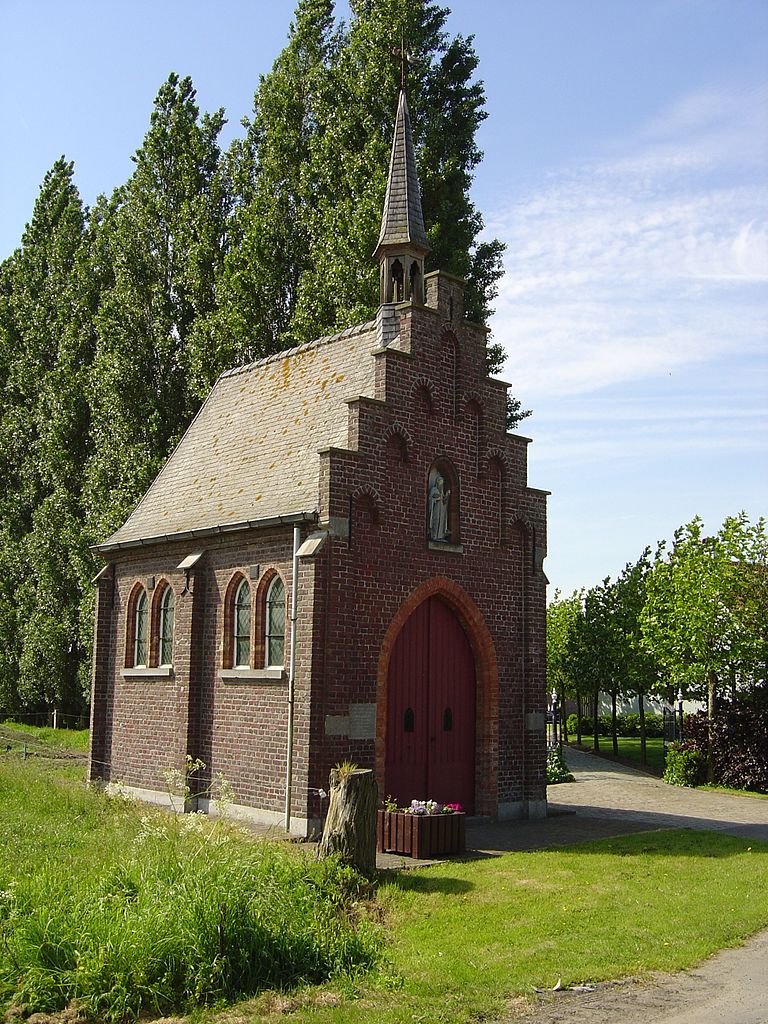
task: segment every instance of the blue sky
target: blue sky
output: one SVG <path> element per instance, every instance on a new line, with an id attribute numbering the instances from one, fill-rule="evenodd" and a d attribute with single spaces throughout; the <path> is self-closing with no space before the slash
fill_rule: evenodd
<path id="1" fill-rule="evenodd" d="M 768 0 L 454 0 L 448 29 L 474 35 L 490 112 L 479 137 L 485 155 L 472 192 L 490 233 L 506 241 L 505 274 L 491 327 L 509 355 L 503 375 L 534 415 L 522 425 L 532 438 L 530 483 L 551 490 L 548 575 L 553 588 L 569 591 L 599 581 L 698 513 L 713 532 L 725 516 L 745 509 L 754 518 L 768 511 Z M 87 204 L 125 179 L 148 124 L 153 97 L 170 70 L 193 76 L 201 109 L 228 111 L 227 140 L 237 133 L 258 82 L 285 42 L 294 2 L 174 0 L 66 0 L 0 0 L 0 129 L 7 145 L 0 167 L 0 259 L 17 245 L 44 173 L 61 153 L 75 161 L 76 181 Z"/>

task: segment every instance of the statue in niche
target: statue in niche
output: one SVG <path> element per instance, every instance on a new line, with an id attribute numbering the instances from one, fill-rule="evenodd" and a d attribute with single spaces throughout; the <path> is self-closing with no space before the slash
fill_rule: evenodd
<path id="1" fill-rule="evenodd" d="M 445 479 L 437 469 L 433 469 L 430 475 L 430 482 L 428 499 L 429 507 L 429 536 L 432 541 L 441 542 L 450 542 L 449 514 L 449 504 L 451 491 L 445 489 Z"/>

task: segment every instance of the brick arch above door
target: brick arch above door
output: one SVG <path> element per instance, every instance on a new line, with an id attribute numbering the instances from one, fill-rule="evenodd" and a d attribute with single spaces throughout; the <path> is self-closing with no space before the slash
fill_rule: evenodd
<path id="1" fill-rule="evenodd" d="M 475 813 L 481 815 L 495 815 L 497 811 L 499 679 L 494 643 L 483 616 L 473 599 L 455 582 L 443 577 L 436 577 L 415 588 L 402 603 L 386 630 L 378 660 L 377 682 L 376 747 L 376 778 L 381 791 L 384 785 L 386 749 L 387 707 L 387 689 L 391 654 L 398 636 L 409 617 L 422 603 L 432 597 L 438 597 L 454 612 L 467 635 L 475 661 L 477 694 L 476 711 L 476 802 Z"/>

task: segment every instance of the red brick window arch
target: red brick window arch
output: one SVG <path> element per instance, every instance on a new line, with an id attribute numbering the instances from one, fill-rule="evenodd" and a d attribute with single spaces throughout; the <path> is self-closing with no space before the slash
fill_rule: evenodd
<path id="1" fill-rule="evenodd" d="M 146 589 L 138 582 L 133 588 L 129 597 L 126 624 L 125 666 L 129 668 L 134 667 L 147 667 L 149 663 L 150 649 L 149 645 L 150 633 L 149 623 L 150 615 L 150 604 Z"/>
<path id="2" fill-rule="evenodd" d="M 224 633 L 223 668 L 250 668 L 252 663 L 252 593 L 249 581 L 242 572 L 237 572 L 230 581 L 227 588 L 224 605 Z"/>
<path id="3" fill-rule="evenodd" d="M 427 481 L 426 522 L 427 538 L 431 543 L 456 545 L 460 544 L 460 494 L 458 473 L 452 463 L 447 458 L 440 458 L 433 462 L 430 468 Z"/>
<path id="4" fill-rule="evenodd" d="M 156 666 L 171 666 L 173 662 L 173 653 L 175 598 L 173 589 L 167 580 L 162 579 L 156 586 L 152 601 L 150 655 L 150 664 Z"/>

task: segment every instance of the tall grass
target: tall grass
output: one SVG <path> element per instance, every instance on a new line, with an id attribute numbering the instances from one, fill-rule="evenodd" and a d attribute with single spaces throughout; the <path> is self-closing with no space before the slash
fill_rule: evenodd
<path id="1" fill-rule="evenodd" d="M 377 962 L 379 939 L 365 919 L 354 920 L 354 902 L 362 883 L 355 873 L 330 859 L 319 864 L 286 844 L 247 837 L 231 826 L 195 815 L 177 818 L 91 793 L 77 795 L 69 806 L 70 829 L 52 855 L 36 857 L 20 836 L 21 862 L 0 856 L 0 1002 L 22 1004 L 30 1011 L 57 1011 L 75 999 L 89 1017 L 112 1022 L 146 1013 L 164 1015 L 276 988 L 363 972 Z M 94 844 L 104 839 L 98 866 L 94 869 Z M 0 812 L 6 791 L 0 766 Z M 90 838 L 71 834 L 79 826 Z"/>

